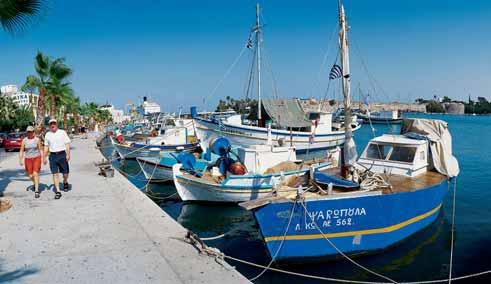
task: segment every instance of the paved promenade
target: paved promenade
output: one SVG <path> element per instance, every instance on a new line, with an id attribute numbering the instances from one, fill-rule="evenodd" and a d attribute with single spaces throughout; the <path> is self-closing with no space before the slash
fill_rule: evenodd
<path id="1" fill-rule="evenodd" d="M 230 267 L 224 267 L 211 258 L 197 253 L 195 248 L 179 240 L 187 231 L 117 172 L 114 178 L 107 179 L 99 176 L 93 163 L 102 159 L 102 155 L 98 151 L 93 140 L 74 139 L 73 143 L 70 181 L 72 188 L 59 200 L 54 200 L 54 193 L 50 188 L 52 183 L 47 166 L 43 167 L 41 176 L 42 190 L 40 199 L 34 199 L 33 191 L 25 191 L 30 184 L 18 162 L 17 154 L 0 155 L 0 191 L 15 204 L 10 210 L 0 214 L 0 283 L 181 283 L 248 283 L 247 279 Z"/>

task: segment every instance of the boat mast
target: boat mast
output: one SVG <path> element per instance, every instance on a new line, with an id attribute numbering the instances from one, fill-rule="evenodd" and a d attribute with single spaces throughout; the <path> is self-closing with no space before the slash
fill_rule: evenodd
<path id="1" fill-rule="evenodd" d="M 256 26 L 255 28 L 256 34 L 257 62 L 258 84 L 257 83 L 258 103 L 258 122 L 262 119 L 261 106 L 262 105 L 261 98 L 261 36 L 260 15 L 260 6 L 258 2 L 256 5 Z"/>
<path id="2" fill-rule="evenodd" d="M 339 15 L 339 24 L 340 28 L 339 35 L 339 42 L 341 54 L 342 74 L 342 83 L 344 100 L 345 118 L 345 141 L 343 149 L 343 158 L 342 173 L 343 177 L 347 177 L 351 162 L 352 157 L 350 157 L 350 147 L 353 143 L 352 138 L 352 132 L 351 123 L 352 117 L 351 112 L 350 89 L 350 76 L 349 55 L 349 51 L 347 35 L 347 28 L 348 30 L 345 14 L 344 7 L 341 3 L 341 0 L 338 1 Z"/>

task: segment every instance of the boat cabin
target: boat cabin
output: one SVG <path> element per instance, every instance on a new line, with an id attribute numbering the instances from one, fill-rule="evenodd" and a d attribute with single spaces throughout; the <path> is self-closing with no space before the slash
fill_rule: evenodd
<path id="1" fill-rule="evenodd" d="M 332 113 L 326 112 L 308 112 L 308 117 L 310 121 L 317 121 L 317 126 L 315 130 L 319 133 L 328 133 L 332 132 Z M 312 129 L 309 130 L 312 131 Z"/>
<path id="2" fill-rule="evenodd" d="M 383 173 L 399 175 L 410 177 L 414 177 L 426 172 L 429 165 L 429 150 L 428 141 L 409 138 L 402 135 L 390 135 L 386 134 L 375 138 L 370 141 L 357 162 L 361 167 L 359 168 L 369 169 L 373 172 L 378 173 Z"/>
<path id="3" fill-rule="evenodd" d="M 293 162 L 297 161 L 295 149 L 294 147 L 281 147 L 270 145 L 254 145 L 247 147 L 242 147 L 238 148 L 238 157 L 244 164 L 250 173 L 263 174 L 267 170 L 283 162 L 287 162 L 288 161 Z"/>

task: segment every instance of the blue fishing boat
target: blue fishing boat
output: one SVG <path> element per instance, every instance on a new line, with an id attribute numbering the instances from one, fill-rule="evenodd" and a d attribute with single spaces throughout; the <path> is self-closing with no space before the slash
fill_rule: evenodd
<path id="1" fill-rule="evenodd" d="M 361 156 L 354 165 L 356 171 L 366 175 L 360 182 L 355 182 L 350 179 L 343 179 L 339 168 L 337 174 L 331 169 L 321 175 L 315 169 L 312 174 L 314 183 L 328 182 L 327 188 L 318 192 L 307 191 L 287 196 L 279 194 L 275 197 L 242 204 L 246 208 L 253 211 L 262 235 L 271 256 L 275 261 L 336 256 L 342 253 L 349 254 L 362 253 L 381 250 L 394 245 L 431 224 L 437 217 L 453 177 L 458 174 L 458 164 L 451 154 L 450 141 L 446 123 L 442 121 L 418 120 L 406 120 L 404 124 L 411 125 L 400 135 L 385 135 L 372 139 Z M 426 139 L 409 138 L 415 132 Z M 329 174 L 332 178 L 327 180 Z"/>
<path id="2" fill-rule="evenodd" d="M 243 207 L 253 212 L 269 254 L 273 260 L 278 262 L 335 257 L 341 255 L 374 252 L 394 245 L 431 224 L 437 217 L 450 184 L 459 172 L 458 162 L 452 154 L 452 145 L 447 123 L 439 120 L 409 119 L 403 121 L 400 135 L 384 135 L 371 139 L 358 160 L 349 126 L 346 131 L 346 142 L 342 150 L 342 159 L 339 167 L 322 170 L 312 168 L 310 174 L 310 186 L 297 189 L 296 193 L 283 194 L 280 190 L 275 196 L 242 203 Z M 343 93 L 345 100 L 346 120 L 350 120 L 351 113 L 349 95 L 349 70 L 347 33 L 347 25 L 343 7 L 340 3 L 339 8 L 340 39 Z"/>

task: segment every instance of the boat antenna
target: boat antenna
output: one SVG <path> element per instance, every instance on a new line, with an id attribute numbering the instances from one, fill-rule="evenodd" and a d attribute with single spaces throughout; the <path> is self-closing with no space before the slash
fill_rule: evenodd
<path id="1" fill-rule="evenodd" d="M 261 93 L 261 42 L 262 40 L 261 35 L 260 14 L 260 6 L 258 2 L 256 5 L 256 25 L 254 28 L 254 30 L 256 34 L 256 48 L 257 52 L 256 53 L 258 80 L 257 84 L 258 104 L 258 123 L 262 118 L 262 111 L 261 106 L 262 108 Z"/>

